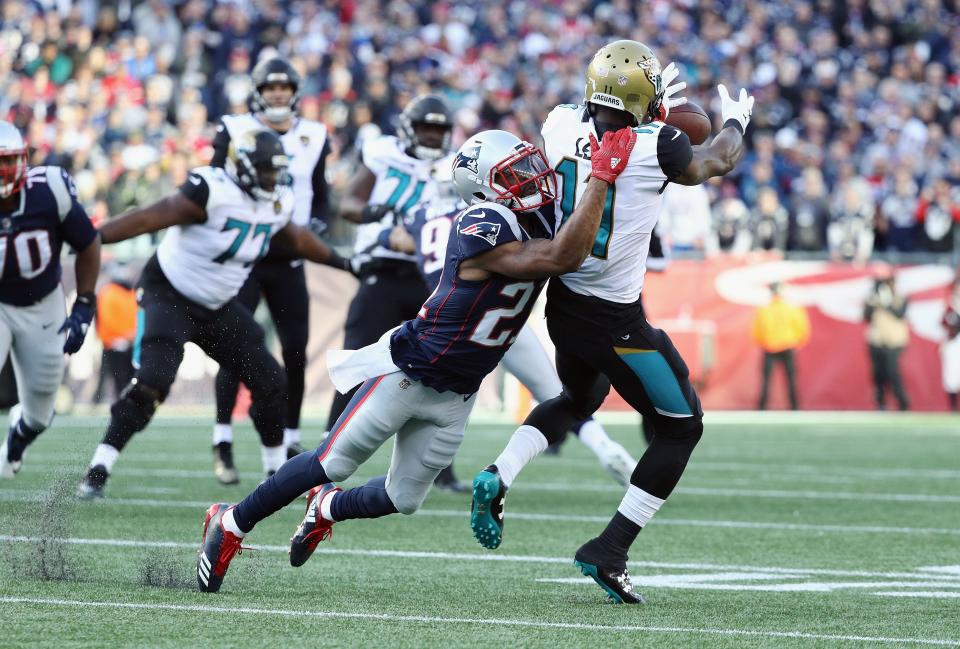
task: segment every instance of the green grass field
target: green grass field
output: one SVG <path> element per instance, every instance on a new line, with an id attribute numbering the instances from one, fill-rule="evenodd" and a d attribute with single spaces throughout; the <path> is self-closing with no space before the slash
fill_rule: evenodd
<path id="1" fill-rule="evenodd" d="M 504 544 L 494 553 L 477 546 L 468 527 L 469 496 L 433 492 L 418 515 L 343 523 L 302 569 L 288 566 L 287 542 L 302 514 L 302 500 L 261 524 L 247 539 L 255 549 L 235 558 L 219 595 L 196 592 L 194 565 L 204 511 L 211 502 L 235 502 L 259 482 L 259 448 L 250 426 L 237 427 L 237 453 L 243 481 L 239 487 L 222 487 L 213 480 L 206 420 L 160 418 L 131 442 L 116 468 L 104 502 L 80 503 L 73 499 L 74 487 L 102 432 L 103 418 L 63 418 L 34 445 L 17 480 L 0 483 L 0 647 L 635 647 L 771 647 L 960 646 L 960 426 L 946 416 L 818 416 L 797 418 L 774 415 L 708 415 L 705 435 L 677 491 L 633 546 L 631 572 L 650 603 L 639 607 L 615 606 L 571 565 L 574 549 L 601 529 L 624 493 L 573 438 L 558 457 L 540 457 L 520 478 L 508 498 Z M 455 466 L 466 480 L 497 455 L 513 426 L 473 423 Z M 608 430 L 637 455 L 644 446 L 634 425 L 610 425 Z M 381 450 L 352 482 L 385 472 L 389 450 Z"/>

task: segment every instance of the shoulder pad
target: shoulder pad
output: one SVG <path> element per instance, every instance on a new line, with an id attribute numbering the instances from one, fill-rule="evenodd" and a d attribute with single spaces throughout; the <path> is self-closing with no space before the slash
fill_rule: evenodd
<path id="1" fill-rule="evenodd" d="M 540 131 L 544 132 L 562 121 L 566 121 L 575 118 L 580 120 L 580 112 L 583 108 L 583 105 L 577 104 L 560 104 L 550 111 Z"/>
<path id="2" fill-rule="evenodd" d="M 66 217 L 70 210 L 76 197 L 77 193 L 73 180 L 65 170 L 56 166 L 45 166 L 45 170 L 46 182 L 56 202 L 58 211 L 58 216 L 61 221 Z"/>
<path id="3" fill-rule="evenodd" d="M 231 139 L 240 133 L 255 129 L 263 128 L 262 126 L 251 113 L 245 113 L 237 115 L 224 115 L 221 119 L 222 123 L 226 129 Z"/>
<path id="4" fill-rule="evenodd" d="M 513 236 L 511 240 L 521 240 L 521 230 L 515 214 L 510 209 L 498 204 L 490 202 L 485 202 L 467 208 L 457 218 L 459 223 L 458 230 L 460 235 L 478 236 L 485 239 L 492 245 L 496 245 L 500 228 L 505 226 L 510 230 Z"/>

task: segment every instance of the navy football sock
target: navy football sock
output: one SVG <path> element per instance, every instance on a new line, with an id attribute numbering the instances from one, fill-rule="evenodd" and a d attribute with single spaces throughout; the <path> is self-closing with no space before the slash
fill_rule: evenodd
<path id="1" fill-rule="evenodd" d="M 235 507 L 234 518 L 241 531 L 248 532 L 260 521 L 284 507 L 314 487 L 330 482 L 318 458 L 319 448 L 309 453 L 303 453 L 285 462 L 276 473 L 261 484 Z"/>
<path id="2" fill-rule="evenodd" d="M 334 520 L 338 521 L 361 518 L 377 518 L 398 512 L 386 491 L 385 487 L 386 475 L 370 479 L 365 485 L 334 494 L 333 498 L 330 504 L 330 513 Z"/>

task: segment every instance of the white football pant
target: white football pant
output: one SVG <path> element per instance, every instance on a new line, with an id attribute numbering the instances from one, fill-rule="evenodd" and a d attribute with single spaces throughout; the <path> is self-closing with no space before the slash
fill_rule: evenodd
<path id="1" fill-rule="evenodd" d="M 0 303 L 0 359 L 5 359 L 11 353 L 17 384 L 23 420 L 30 427 L 37 430 L 45 429 L 52 422 L 56 395 L 64 374 L 65 362 L 63 350 L 65 335 L 57 332 L 66 318 L 65 299 L 60 286 L 35 304 L 28 306 L 17 306 Z"/>
<path id="2" fill-rule="evenodd" d="M 333 482 L 341 482 L 349 477 L 388 439 L 395 436 L 392 458 L 386 481 L 386 491 L 397 510 L 404 514 L 412 514 L 420 507 L 440 471 L 450 465 L 462 441 L 468 418 L 477 397 L 450 392 L 439 392 L 416 381 L 398 371 L 372 379 L 361 386 L 336 427 L 322 444 L 319 458 L 327 477 Z"/>

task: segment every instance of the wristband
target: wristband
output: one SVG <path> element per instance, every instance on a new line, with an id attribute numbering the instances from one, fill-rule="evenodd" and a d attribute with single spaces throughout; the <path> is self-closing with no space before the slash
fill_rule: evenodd
<path id="1" fill-rule="evenodd" d="M 736 129 L 742 135 L 745 133 L 744 128 L 740 121 L 734 118 L 728 118 L 723 124 L 722 128 L 732 127 Z"/>

